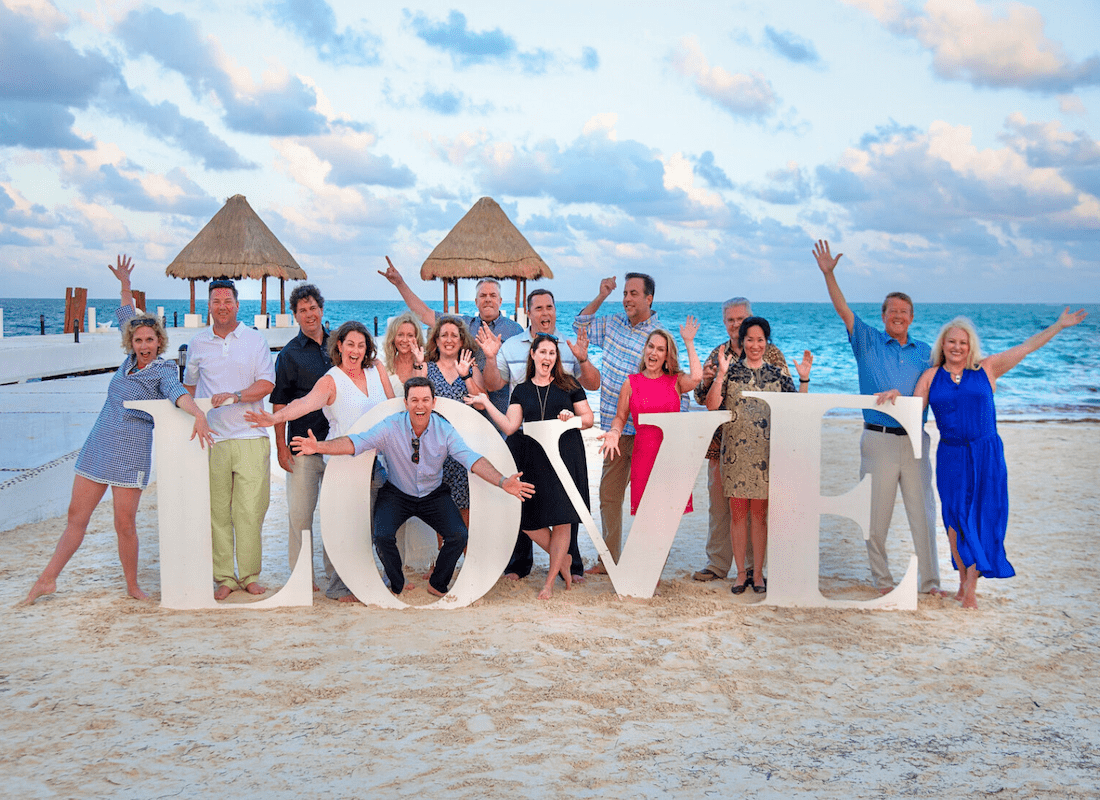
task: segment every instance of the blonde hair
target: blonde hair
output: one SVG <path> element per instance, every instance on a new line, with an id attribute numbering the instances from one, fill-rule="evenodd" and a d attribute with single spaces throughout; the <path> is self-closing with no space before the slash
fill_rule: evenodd
<path id="1" fill-rule="evenodd" d="M 168 337 L 159 317 L 147 312 L 140 312 L 123 323 L 121 345 L 125 352 L 130 354 L 134 353 L 132 341 L 135 330 L 140 327 L 149 327 L 155 332 L 158 339 L 158 345 L 157 356 L 161 355 L 166 351 L 169 342 Z M 135 325 L 136 321 L 152 320 L 154 325 Z"/>
<path id="2" fill-rule="evenodd" d="M 387 371 L 392 374 L 396 372 L 396 337 L 403 324 L 410 324 L 414 328 L 417 346 L 424 350 L 425 342 L 422 326 L 418 318 L 412 312 L 406 312 L 391 319 L 388 325 L 383 344 L 383 356 Z"/>
<path id="3" fill-rule="evenodd" d="M 679 363 L 677 347 L 675 341 L 670 333 L 662 329 L 657 329 L 649 334 L 643 347 L 643 353 L 638 370 L 639 373 L 644 372 L 645 368 L 645 364 L 644 347 L 649 344 L 650 340 L 656 336 L 660 336 L 664 338 L 666 342 L 666 357 L 665 362 L 662 366 L 663 374 L 680 375 L 683 371 Z"/>
<path id="4" fill-rule="evenodd" d="M 980 340 L 973 323 L 967 317 L 959 316 L 945 324 L 941 329 L 931 349 L 931 366 L 937 367 L 943 364 L 945 360 L 943 349 L 944 342 L 949 332 L 954 329 L 960 329 L 967 333 L 969 340 L 969 351 L 965 369 L 977 370 L 982 359 Z"/>

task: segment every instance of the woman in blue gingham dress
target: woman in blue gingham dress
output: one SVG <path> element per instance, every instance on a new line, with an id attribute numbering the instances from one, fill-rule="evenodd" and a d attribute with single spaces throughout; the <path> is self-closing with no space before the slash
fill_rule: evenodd
<path id="1" fill-rule="evenodd" d="M 138 544 L 136 529 L 136 513 L 141 493 L 149 481 L 153 420 L 147 413 L 124 407 L 125 401 L 168 399 L 196 418 L 192 438 L 198 437 L 202 446 L 212 441 L 205 416 L 179 381 L 175 364 L 159 358 L 168 345 L 167 335 L 157 318 L 149 314 L 136 315 L 132 305 L 129 276 L 133 268 L 129 257 L 119 256 L 117 267 L 108 266 L 121 283 L 121 306 L 116 312 L 122 333 L 122 344 L 129 354 L 112 379 L 107 391 L 107 400 L 78 458 L 66 527 L 48 564 L 23 603 L 28 604 L 56 590 L 56 579 L 82 542 L 92 513 L 110 485 L 114 506 L 114 519 L 120 557 L 129 595 L 138 599 L 147 599 L 137 582 Z"/>

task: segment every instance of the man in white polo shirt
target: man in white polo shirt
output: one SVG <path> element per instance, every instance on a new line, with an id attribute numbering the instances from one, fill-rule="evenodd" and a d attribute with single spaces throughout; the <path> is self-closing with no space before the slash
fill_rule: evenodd
<path id="1" fill-rule="evenodd" d="M 207 298 L 211 325 L 190 341 L 184 385 L 194 397 L 210 397 L 213 408 L 207 417 L 215 443 L 210 449 L 211 528 L 213 551 L 213 574 L 216 585 L 215 600 L 224 600 L 237 587 L 253 594 L 262 594 L 267 590 L 257 582 L 261 569 L 261 531 L 270 497 L 270 444 L 266 430 L 254 428 L 243 418 L 246 411 L 263 411 L 263 399 L 274 389 L 275 371 L 266 337 L 236 320 L 239 307 L 236 287 L 231 280 L 211 281 Z"/>

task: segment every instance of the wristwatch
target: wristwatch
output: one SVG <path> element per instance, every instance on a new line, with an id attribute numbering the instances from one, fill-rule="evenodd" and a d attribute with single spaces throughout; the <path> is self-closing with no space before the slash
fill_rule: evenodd
<path id="1" fill-rule="evenodd" d="M 242 402 L 242 393 L 239 391 L 235 391 L 234 394 L 238 403 Z"/>

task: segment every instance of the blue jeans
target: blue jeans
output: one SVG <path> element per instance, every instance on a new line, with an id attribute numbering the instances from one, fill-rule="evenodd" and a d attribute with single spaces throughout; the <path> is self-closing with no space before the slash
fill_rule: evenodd
<path id="1" fill-rule="evenodd" d="M 439 592 L 446 593 L 457 562 L 467 544 L 468 532 L 457 507 L 451 498 L 448 487 L 445 483 L 424 497 L 418 498 L 406 494 L 387 482 L 380 488 L 374 512 L 373 527 L 374 545 L 390 583 L 390 590 L 397 594 L 403 590 L 405 582 L 400 553 L 396 543 L 396 534 L 399 527 L 412 517 L 418 517 L 435 530 L 443 539 L 443 546 L 438 555 L 435 568 L 429 580 L 430 585 Z"/>

